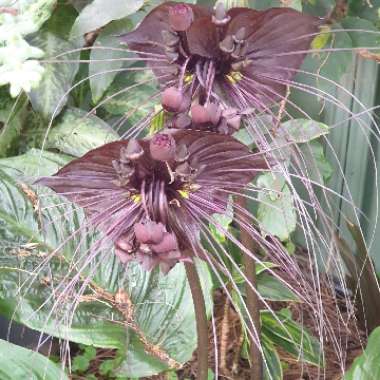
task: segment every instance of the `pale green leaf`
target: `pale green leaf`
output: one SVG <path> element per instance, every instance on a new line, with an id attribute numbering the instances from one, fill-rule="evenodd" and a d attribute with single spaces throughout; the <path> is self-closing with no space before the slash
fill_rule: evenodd
<path id="1" fill-rule="evenodd" d="M 43 117 L 49 121 L 52 118 L 57 116 L 65 105 L 68 99 L 69 91 L 71 87 L 78 68 L 78 63 L 74 62 L 79 58 L 79 53 L 66 54 L 74 48 L 72 44 L 50 32 L 45 31 L 38 34 L 33 40 L 33 44 L 42 49 L 45 53 L 45 57 L 49 58 L 53 58 L 61 53 L 64 53 L 57 59 L 61 62 L 56 62 L 48 63 L 44 65 L 45 70 L 42 79 L 37 87 L 28 94 L 34 109 L 43 115 Z"/>
<path id="2" fill-rule="evenodd" d="M 80 109 L 74 108 L 70 108 L 65 111 L 62 119 L 50 132 L 47 139 L 45 149 L 57 149 L 63 153 L 78 157 L 82 156 L 89 151 L 105 144 L 119 139 L 118 134 L 106 123 L 101 119 Z"/>
<path id="3" fill-rule="evenodd" d="M 273 235 L 284 241 L 289 239 L 291 233 L 295 230 L 297 221 L 297 215 L 295 211 L 293 197 L 289 188 L 282 176 L 270 173 L 269 173 L 258 176 L 257 184 L 260 189 L 258 197 L 259 205 L 257 213 L 260 229 L 264 235 Z"/>
<path id="4" fill-rule="evenodd" d="M 60 369 L 58 365 L 54 363 L 44 356 L 38 353 L 0 339 L 0 378 L 3 380 L 60 380 L 69 380 L 68 376 Z"/>
<path id="5" fill-rule="evenodd" d="M 380 378 L 380 327 L 378 327 L 374 330 L 373 330 L 369 337 L 366 349 L 360 356 L 356 358 L 350 369 L 344 377 L 344 380 L 372 380 Z"/>
<path id="6" fill-rule="evenodd" d="M 89 4 L 82 10 L 73 27 L 71 34 L 72 38 L 75 39 L 82 37 L 86 33 L 96 30 L 106 25 L 112 21 L 124 18 L 138 11 L 144 4 L 144 0 L 131 0 L 127 1 L 123 0 L 112 0 L 112 2 L 105 0 L 95 0 Z"/>

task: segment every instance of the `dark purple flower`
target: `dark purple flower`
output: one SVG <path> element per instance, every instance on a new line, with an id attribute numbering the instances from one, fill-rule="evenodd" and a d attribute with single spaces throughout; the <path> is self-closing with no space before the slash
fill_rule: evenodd
<path id="1" fill-rule="evenodd" d="M 45 185 L 84 208 L 91 224 L 101 230 L 114 242 L 117 256 L 125 263 L 133 259 L 139 261 L 148 270 L 159 264 L 166 273 L 177 261 L 189 260 L 195 255 L 201 256 L 199 220 L 204 220 L 205 215 L 211 215 L 226 209 L 228 201 L 229 186 L 242 188 L 250 182 L 259 171 L 267 167 L 266 162 L 262 155 L 251 153 L 248 148 L 233 138 L 209 132 L 193 131 L 168 130 L 145 139 L 113 142 L 91 151 L 81 158 L 74 160 L 63 168 L 54 176 L 40 179 L 38 183 Z M 202 216 L 198 211 L 201 207 Z"/>
<path id="2" fill-rule="evenodd" d="M 167 65 L 163 66 L 161 61 L 150 63 L 155 74 L 161 77 L 166 74 L 166 79 L 161 84 L 164 88 L 162 99 L 164 109 L 174 113 L 172 125 L 177 128 L 178 114 L 191 115 L 193 123 L 189 126 L 198 129 L 207 125 L 213 132 L 232 133 L 240 126 L 240 114 L 248 108 L 264 110 L 284 98 L 287 84 L 292 79 L 302 63 L 312 40 L 318 32 L 320 23 L 318 19 L 289 8 L 274 8 L 262 11 L 245 8 L 233 8 L 227 12 L 220 1 L 212 12 L 200 6 L 181 3 L 166 2 L 149 13 L 136 30 L 121 37 L 122 41 L 142 56 L 153 53 L 168 59 Z"/>

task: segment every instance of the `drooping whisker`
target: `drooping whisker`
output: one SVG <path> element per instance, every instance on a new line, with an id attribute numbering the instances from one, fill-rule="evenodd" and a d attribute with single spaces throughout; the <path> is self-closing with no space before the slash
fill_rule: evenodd
<path id="1" fill-rule="evenodd" d="M 41 146 L 40 160 L 42 160 L 42 153 L 46 144 L 48 135 L 51 129 L 55 118 L 60 107 L 70 93 L 72 91 L 79 86 L 90 79 L 106 74 L 114 73 L 118 73 L 132 71 L 138 71 L 147 70 L 147 68 L 136 68 L 129 67 L 125 68 L 121 68 L 109 70 L 106 70 L 92 74 L 80 80 L 69 88 L 62 96 L 58 102 L 53 112 L 46 130 Z"/>
<path id="2" fill-rule="evenodd" d="M 283 252 L 283 248 L 279 245 L 276 246 L 264 239 L 256 229 L 250 225 L 250 221 L 257 219 L 245 209 L 244 209 L 235 204 L 234 206 L 235 210 L 240 212 L 234 215 L 234 221 L 248 232 L 261 249 L 268 252 L 275 252 L 278 248 Z M 197 211 L 216 228 L 228 238 L 232 242 L 238 246 L 242 251 L 243 246 L 232 234 L 215 220 L 207 215 L 203 210 L 204 207 L 210 208 L 209 202 L 202 197 L 192 197 L 191 202 L 191 207 L 196 207 Z M 282 282 L 283 282 L 282 278 L 268 267 L 268 271 Z M 222 208 L 215 205 L 216 213 L 223 213 L 224 211 Z M 302 299 L 302 295 L 294 288 L 290 289 Z M 255 257 L 253 257 L 256 262 L 263 265 L 262 261 Z M 250 256 L 256 256 L 252 253 L 249 253 Z M 248 254 L 246 251 L 245 254 Z"/>
<path id="3" fill-rule="evenodd" d="M 96 110 L 112 99 L 129 91 L 135 88 L 148 83 L 152 82 L 156 80 L 156 78 L 152 77 L 150 78 L 135 82 L 132 85 L 122 89 L 118 91 L 113 94 L 108 96 L 101 101 L 87 113 L 84 117 L 86 117 L 96 112 Z M 157 79 L 162 79 L 171 77 L 171 74 L 168 74 L 157 77 Z M 144 68 L 144 70 L 149 70 L 146 68 Z M 167 68 L 165 67 L 167 66 L 163 67 L 161 68 Z"/>
<path id="4" fill-rule="evenodd" d="M 80 63 L 99 63 L 110 62 L 108 63 L 115 62 L 167 62 L 167 59 L 163 57 L 164 58 L 145 57 L 147 58 L 141 57 L 121 57 L 117 58 L 95 59 L 61 59 L 63 60 L 55 59 L 44 59 L 39 62 L 49 64 L 53 63 L 57 64 Z"/>
<path id="5" fill-rule="evenodd" d="M 153 53 L 151 52 L 144 52 L 132 50 L 127 48 L 128 47 L 123 48 L 100 46 L 93 45 L 93 46 L 77 48 L 76 49 L 68 50 L 52 57 L 51 59 L 55 59 L 55 60 L 63 56 L 68 55 L 79 52 L 87 51 L 92 50 L 102 50 L 119 52 L 132 53 L 137 53 L 140 55 L 144 55 L 154 57 L 162 58 L 166 58 L 164 54 Z"/>

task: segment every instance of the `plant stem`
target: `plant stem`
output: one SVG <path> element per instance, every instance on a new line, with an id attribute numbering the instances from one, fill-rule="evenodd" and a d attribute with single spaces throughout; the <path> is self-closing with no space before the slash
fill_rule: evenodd
<path id="1" fill-rule="evenodd" d="M 257 286 L 256 265 L 254 259 L 245 253 L 243 253 L 243 262 L 245 269 L 245 274 L 248 280 L 246 287 L 247 308 L 249 313 L 250 319 L 248 322 L 248 326 L 260 340 L 261 330 L 260 311 L 259 300 L 257 294 Z M 250 349 L 251 371 L 251 380 L 263 380 L 263 369 L 262 356 L 259 347 L 250 336 Z M 240 237 L 242 245 L 253 254 L 257 250 L 257 246 L 251 235 L 249 233 L 243 226 L 240 226 Z M 247 209 L 247 200 L 242 196 L 237 198 L 237 204 L 243 209 Z M 251 319 L 253 323 L 252 326 Z"/>
<path id="2" fill-rule="evenodd" d="M 200 280 L 195 264 L 186 262 L 185 265 L 186 272 L 192 295 L 195 313 L 198 342 L 197 344 L 198 348 L 197 355 L 198 363 L 197 380 L 207 380 L 208 376 L 208 323 L 205 302 Z"/>

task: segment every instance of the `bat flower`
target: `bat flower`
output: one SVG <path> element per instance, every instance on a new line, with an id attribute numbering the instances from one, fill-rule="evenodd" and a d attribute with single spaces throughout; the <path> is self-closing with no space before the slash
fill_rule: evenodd
<path id="1" fill-rule="evenodd" d="M 47 186 L 85 209 L 90 224 L 102 231 L 115 245 L 117 257 L 124 263 L 137 259 L 148 271 L 158 264 L 165 273 L 179 261 L 190 260 L 195 255 L 202 256 L 200 244 L 201 221 L 216 213 L 220 213 L 227 209 L 229 189 L 247 185 L 259 171 L 267 167 L 265 158 L 261 155 L 250 152 L 247 147 L 231 137 L 203 131 L 166 130 L 149 138 L 138 140 L 125 140 L 110 143 L 89 152 L 82 157 L 71 162 L 60 170 L 53 176 L 39 179 L 38 183 Z"/>
<path id="2" fill-rule="evenodd" d="M 150 60 L 150 64 L 157 77 L 166 78 L 161 84 L 163 88 L 162 103 L 164 109 L 174 114 L 174 124 L 180 119 L 180 124 L 201 129 L 207 126 L 216 132 L 231 133 L 240 125 L 238 116 L 250 109 L 265 110 L 283 99 L 286 92 L 286 85 L 290 83 L 303 61 L 312 40 L 318 32 L 321 23 L 318 19 L 289 8 L 274 8 L 262 11 L 245 8 L 233 8 L 226 12 L 222 3 L 218 2 L 213 10 L 196 5 L 182 3 L 166 2 L 152 10 L 135 30 L 121 37 L 122 41 L 141 56 L 147 55 L 161 57 L 159 61 Z M 162 65 L 162 57 L 167 57 L 167 65 Z"/>

